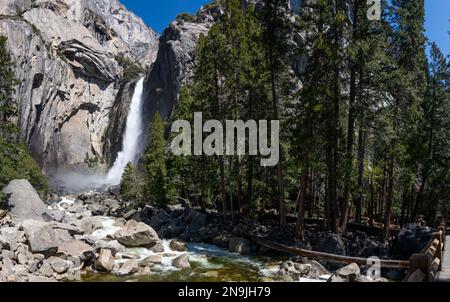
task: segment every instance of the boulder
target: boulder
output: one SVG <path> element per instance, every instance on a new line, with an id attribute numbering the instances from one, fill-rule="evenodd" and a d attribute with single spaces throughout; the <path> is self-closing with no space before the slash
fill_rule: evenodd
<path id="1" fill-rule="evenodd" d="M 137 210 L 135 209 L 131 209 L 133 210 L 130 210 L 123 215 L 123 217 L 125 220 L 129 220 L 131 217 L 137 213 Z"/>
<path id="2" fill-rule="evenodd" d="M 88 206 L 88 210 L 92 213 L 93 216 L 105 216 L 108 214 L 109 210 L 110 209 L 106 206 L 99 204 L 93 204 Z"/>
<path id="3" fill-rule="evenodd" d="M 124 263 L 116 273 L 117 275 L 122 276 L 131 275 L 135 273 L 139 270 L 139 266 L 137 260 L 135 259 L 130 259 Z"/>
<path id="4" fill-rule="evenodd" d="M 317 247 L 318 251 L 332 254 L 341 255 L 346 255 L 346 247 L 344 242 L 340 236 L 336 234 L 332 233 L 329 233 L 320 241 Z"/>
<path id="5" fill-rule="evenodd" d="M 352 263 L 342 268 L 335 272 L 335 276 L 336 275 L 342 278 L 347 281 L 352 282 L 356 282 L 357 279 L 361 276 L 361 272 L 359 267 L 356 263 Z"/>
<path id="6" fill-rule="evenodd" d="M 133 220 L 129 220 L 126 224 L 124 228 L 116 232 L 114 236 L 120 243 L 127 247 L 154 246 L 159 240 L 157 232 L 149 226 L 143 223 L 139 223 Z"/>
<path id="7" fill-rule="evenodd" d="M 19 253 L 21 254 L 18 254 L 17 258 L 17 262 L 22 265 L 26 265 L 27 264 L 29 259 L 28 258 L 25 254 Z"/>
<path id="8" fill-rule="evenodd" d="M 298 263 L 291 261 L 286 261 L 281 264 L 279 274 L 283 276 L 285 276 L 289 278 L 293 281 L 298 281 L 311 270 L 311 265 L 307 264 Z"/>
<path id="9" fill-rule="evenodd" d="M 7 199 L 6 206 L 13 220 L 17 222 L 21 222 L 28 220 L 44 221 L 43 214 L 48 212 L 47 208 L 32 185 L 26 180 L 13 180 L 1 191 L 7 195 Z"/>
<path id="10" fill-rule="evenodd" d="M 108 193 L 109 193 L 114 196 L 119 197 L 120 195 L 120 186 L 113 186 L 108 188 Z"/>
<path id="11" fill-rule="evenodd" d="M 62 242 L 58 245 L 58 255 L 64 255 L 69 258 L 72 257 L 80 257 L 85 254 L 88 253 L 92 253 L 93 249 L 87 244 L 79 240 L 77 240 L 73 239 L 68 241 Z"/>
<path id="12" fill-rule="evenodd" d="M 109 249 L 111 250 L 113 255 L 114 255 L 117 253 L 125 253 L 126 251 L 126 247 L 121 244 L 116 240 L 107 241 L 105 240 L 100 240 L 94 243 L 94 249 L 98 250 L 101 249 Z"/>
<path id="13" fill-rule="evenodd" d="M 127 252 L 128 253 L 124 253 L 120 256 L 122 256 L 122 259 L 130 259 L 139 260 L 140 258 L 140 256 L 136 254 Z"/>
<path id="14" fill-rule="evenodd" d="M 58 246 L 58 239 L 55 232 L 51 226 L 47 223 L 42 222 L 33 220 L 27 220 L 22 223 L 22 227 L 25 233 L 31 252 L 36 253 L 41 253 L 47 255 L 51 255 L 57 252 Z"/>
<path id="15" fill-rule="evenodd" d="M 238 237 L 234 237 L 229 239 L 229 251 L 233 253 L 243 254 L 247 254 L 250 253 L 250 241 L 246 239 Z"/>
<path id="16" fill-rule="evenodd" d="M 97 270 L 108 272 L 112 272 L 115 262 L 115 260 L 110 249 L 102 249 L 99 254 L 99 256 L 96 262 L 96 266 Z"/>
<path id="17" fill-rule="evenodd" d="M 72 238 L 67 230 L 58 229 L 54 229 L 58 242 L 58 244 L 60 244 L 67 241 L 71 240 Z"/>
<path id="18" fill-rule="evenodd" d="M 0 251 L 3 250 L 15 251 L 17 248 L 17 241 L 15 237 L 11 235 L 5 234 L 1 234 L 0 237 Z"/>
<path id="19" fill-rule="evenodd" d="M 65 212 L 61 210 L 56 210 L 52 211 L 51 215 L 53 220 L 57 222 L 62 222 L 64 220 L 65 216 Z"/>
<path id="20" fill-rule="evenodd" d="M 155 215 L 150 218 L 150 223 L 151 227 L 157 230 L 159 230 L 161 227 L 163 225 L 169 222 L 170 222 L 171 218 L 172 217 L 163 210 L 159 210 Z"/>
<path id="21" fill-rule="evenodd" d="M 173 266 L 180 269 L 186 269 L 191 267 L 189 261 L 189 256 L 188 254 L 184 254 L 178 257 L 173 260 Z"/>
<path id="22" fill-rule="evenodd" d="M 106 199 L 102 201 L 102 205 L 108 208 L 108 212 L 111 213 L 113 213 L 117 211 L 120 207 L 120 205 L 118 201 L 114 199 Z"/>
<path id="23" fill-rule="evenodd" d="M 187 251 L 187 246 L 184 242 L 177 240 L 172 240 L 169 245 L 169 248 L 173 251 L 183 252 Z"/>
<path id="24" fill-rule="evenodd" d="M 49 277 L 47 278 L 53 277 L 54 272 L 50 264 L 47 260 L 44 260 L 44 261 L 38 271 L 39 274 L 45 277 Z"/>
<path id="25" fill-rule="evenodd" d="M 152 255 L 147 257 L 139 263 L 141 267 L 142 266 L 150 266 L 156 264 L 161 264 L 162 262 L 162 255 Z"/>
<path id="26" fill-rule="evenodd" d="M 339 276 L 338 275 L 334 275 L 334 273 L 328 280 L 327 282 L 336 283 L 340 283 L 345 282 L 345 280 Z"/>
<path id="27" fill-rule="evenodd" d="M 213 238 L 213 244 L 217 245 L 224 248 L 228 248 L 229 246 L 230 237 L 226 235 L 222 234 L 219 235 Z"/>
<path id="28" fill-rule="evenodd" d="M 158 240 L 153 246 L 149 247 L 150 250 L 155 253 L 161 253 L 165 251 L 163 243 L 161 240 Z"/>
<path id="29" fill-rule="evenodd" d="M 431 239 L 432 234 L 432 230 L 428 227 L 420 226 L 416 224 L 406 224 L 400 231 L 397 236 L 394 244 L 397 249 L 400 253 L 406 257 L 410 257 L 412 254 L 421 252 L 427 245 Z"/>
<path id="30" fill-rule="evenodd" d="M 71 268 L 73 264 L 71 261 L 65 260 L 61 258 L 57 257 L 51 257 L 47 260 L 54 272 L 55 272 L 58 274 L 62 274 L 66 272 Z"/>
<path id="31" fill-rule="evenodd" d="M 203 213 L 196 211 L 191 208 L 186 208 L 184 214 L 183 214 L 185 222 L 189 224 L 189 228 L 191 233 L 195 233 L 202 228 L 206 226 L 207 215 Z"/>
<path id="32" fill-rule="evenodd" d="M 99 229 L 103 228 L 102 219 L 99 217 L 87 217 L 82 219 L 77 222 L 77 227 L 86 234 L 91 234 L 95 231 Z"/>

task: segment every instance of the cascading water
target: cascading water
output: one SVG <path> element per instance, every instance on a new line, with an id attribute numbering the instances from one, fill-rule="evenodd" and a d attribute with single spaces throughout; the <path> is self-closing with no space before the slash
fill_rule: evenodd
<path id="1" fill-rule="evenodd" d="M 107 182 L 112 185 L 118 185 L 120 181 L 127 164 L 131 162 L 134 164 L 138 161 L 142 148 L 143 122 L 142 118 L 143 106 L 143 100 L 142 95 L 143 93 L 144 77 L 137 82 L 131 103 L 126 123 L 126 129 L 124 134 L 122 151 L 118 153 L 115 163 L 108 172 Z"/>

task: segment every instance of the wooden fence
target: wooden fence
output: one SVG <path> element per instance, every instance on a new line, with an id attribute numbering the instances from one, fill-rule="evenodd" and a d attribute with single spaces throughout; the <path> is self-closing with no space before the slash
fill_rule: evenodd
<path id="1" fill-rule="evenodd" d="M 443 222 L 439 228 L 439 231 L 432 234 L 432 238 L 427 246 L 422 252 L 417 254 L 413 254 L 410 259 L 410 264 L 407 277 L 405 278 L 405 282 L 433 282 L 437 280 L 437 276 L 442 267 L 443 251 L 445 247 L 446 230 L 446 226 Z"/>
<path id="2" fill-rule="evenodd" d="M 413 254 L 409 260 L 380 260 L 380 264 L 382 268 L 399 269 L 408 269 L 408 274 L 404 281 L 407 282 L 432 282 L 436 281 L 437 276 L 442 266 L 443 251 L 445 246 L 446 228 L 446 224 L 444 223 L 439 227 L 439 231 L 432 234 L 431 240 L 421 253 Z M 348 264 L 355 263 L 362 266 L 370 264 L 370 259 L 364 258 L 343 256 L 297 248 L 255 238 L 251 238 L 252 242 L 263 247 L 270 249 L 293 254 L 301 256 L 333 263 L 344 264 Z"/>

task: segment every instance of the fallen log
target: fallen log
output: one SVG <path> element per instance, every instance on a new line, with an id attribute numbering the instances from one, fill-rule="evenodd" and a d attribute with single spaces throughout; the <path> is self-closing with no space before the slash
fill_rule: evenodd
<path id="1" fill-rule="evenodd" d="M 263 247 L 283 252 L 285 252 L 309 258 L 322 260 L 328 262 L 343 264 L 348 264 L 355 263 L 359 265 L 370 265 L 371 260 L 366 258 L 344 256 L 314 251 L 293 247 L 283 245 L 272 242 L 256 239 L 252 239 L 252 242 Z M 403 260 L 380 260 L 381 267 L 384 268 L 409 269 L 409 261 Z"/>

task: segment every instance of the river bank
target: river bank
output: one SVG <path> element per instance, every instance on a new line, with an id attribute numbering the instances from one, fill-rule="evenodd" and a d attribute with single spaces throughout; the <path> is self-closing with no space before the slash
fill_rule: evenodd
<path id="1" fill-rule="evenodd" d="M 9 202 L 12 207 L 0 217 L 1 270 L 0 281 L 43 281 L 83 281 L 87 282 L 108 281 L 266 281 L 324 282 L 329 281 L 388 281 L 383 278 L 372 280 L 364 276 L 365 268 L 352 265 L 344 268 L 332 266 L 309 259 L 280 254 L 254 245 L 246 237 L 255 236 L 286 243 L 288 239 L 279 236 L 275 228 L 269 223 L 224 223 L 222 217 L 213 211 L 201 211 L 191 207 L 187 201 L 162 208 L 147 205 L 141 208 L 130 210 L 131 205 L 120 200 L 114 187 L 107 191 L 92 191 L 74 195 L 52 195 L 45 203 L 41 201 L 32 187 L 25 181 L 15 181 L 10 187 Z M 311 231 L 306 244 L 329 252 L 350 254 L 357 250 L 359 255 L 368 254 L 381 256 L 387 250 L 364 234 L 351 234 L 341 237 L 330 234 Z"/>

